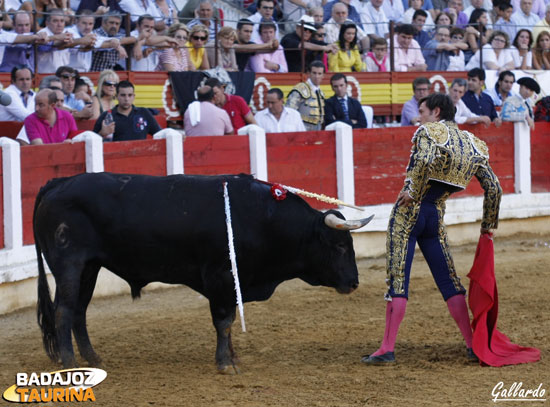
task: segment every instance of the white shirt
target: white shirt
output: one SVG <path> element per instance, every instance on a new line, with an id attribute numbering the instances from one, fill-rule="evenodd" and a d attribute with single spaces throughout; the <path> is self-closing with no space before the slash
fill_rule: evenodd
<path id="1" fill-rule="evenodd" d="M 11 96 L 12 102 L 7 106 L 0 106 L 0 121 L 24 121 L 24 119 L 35 111 L 35 93 L 31 91 L 28 96 L 27 102 L 27 106 L 25 106 L 21 95 L 21 91 L 13 83 L 3 91 Z"/>
<path id="2" fill-rule="evenodd" d="M 477 117 L 479 116 L 470 111 L 461 98 L 455 106 L 456 107 L 455 122 L 458 124 L 464 124 L 468 118 Z"/>
<path id="3" fill-rule="evenodd" d="M 483 69 L 490 69 L 487 65 L 488 62 L 492 62 L 498 66 L 501 67 L 509 63 L 514 61 L 511 49 L 502 49 L 497 59 L 497 57 L 495 52 L 490 44 L 486 44 L 482 47 L 483 53 Z M 472 57 L 466 66 L 466 71 L 480 66 L 480 50 L 478 50 Z"/>
<path id="4" fill-rule="evenodd" d="M 329 45 L 338 41 L 340 29 L 341 25 L 335 22 L 335 20 L 331 17 L 324 26 L 326 35 L 325 40 Z M 365 32 L 359 27 L 357 27 L 357 38 L 360 42 L 366 35 Z M 352 22 L 352 20 L 348 20 L 346 21 Z"/>
<path id="5" fill-rule="evenodd" d="M 13 32 L 3 31 L 0 26 L 0 45 L 0 57 L 0 61 L 2 61 L 4 56 L 5 48 L 6 44 L 13 44 L 18 34 L 17 34 Z"/>
<path id="6" fill-rule="evenodd" d="M 487 18 L 488 22 L 487 27 L 488 29 L 492 25 L 492 21 L 490 13 L 491 8 L 492 10 L 492 5 L 490 9 L 485 8 L 485 9 L 487 12 Z M 470 19 L 471 13 L 476 8 L 472 6 L 468 6 L 470 7 L 465 8 L 463 12 L 467 15 L 468 19 Z M 513 39 L 510 40 L 513 41 Z"/>
<path id="7" fill-rule="evenodd" d="M 521 9 L 512 14 L 510 19 L 512 23 L 516 24 L 516 33 L 521 29 L 528 29 L 530 32 L 536 24 L 541 20 L 538 15 L 531 12 L 529 15 L 524 14 Z M 513 41 L 513 37 L 510 41 L 511 42 Z"/>
<path id="8" fill-rule="evenodd" d="M 37 58 L 37 69 L 39 73 L 54 73 L 58 67 L 62 66 L 69 65 L 70 61 L 70 56 L 69 49 L 65 49 L 61 50 L 55 48 L 50 51 L 40 51 L 39 47 Z M 39 32 L 46 32 L 47 36 L 52 36 L 55 34 L 47 27 L 40 30 Z M 70 32 L 67 28 L 62 32 Z M 51 41 L 50 45 L 54 43 Z"/>
<path id="9" fill-rule="evenodd" d="M 277 120 L 273 114 L 267 108 L 255 114 L 255 119 L 259 126 L 263 128 L 268 133 L 289 132 L 306 131 L 300 114 L 297 110 L 287 107 L 283 107 L 283 111 L 279 120 Z"/>
<path id="10" fill-rule="evenodd" d="M 136 22 L 141 15 L 148 14 L 158 19 L 162 19 L 158 12 L 158 10 L 154 3 L 154 0 L 120 0 L 119 4 L 120 8 L 130 14 L 132 22 Z M 146 6 L 143 6 L 143 2 L 145 2 Z"/>
<path id="11" fill-rule="evenodd" d="M 377 11 L 370 2 L 366 4 L 365 3 L 359 12 L 366 34 L 374 34 L 380 37 L 384 38 L 387 33 L 389 33 L 389 22 L 384 11 L 382 7 Z"/>
<path id="12" fill-rule="evenodd" d="M 80 72 L 89 72 L 91 67 L 92 61 L 92 50 L 86 51 L 82 51 L 81 47 L 69 48 L 70 57 L 70 61 L 69 65 L 75 69 Z M 96 33 L 96 40 L 93 46 L 94 50 L 100 48 L 103 42 L 111 40 L 111 38 L 99 36 Z M 77 26 L 72 26 L 68 28 L 67 27 L 67 31 L 73 34 L 73 39 L 78 39 L 83 37 L 78 30 Z"/>
<path id="13" fill-rule="evenodd" d="M 246 18 L 252 22 L 255 23 L 253 28 L 253 32 L 251 36 L 251 41 L 255 43 L 262 43 L 260 37 L 259 28 L 259 24 L 262 18 L 262 15 L 258 12 L 256 12 L 256 13 Z M 275 21 L 271 21 L 275 24 L 276 29 L 275 36 L 276 39 L 279 40 L 281 39 L 280 36 L 278 24 L 277 25 Z"/>
<path id="14" fill-rule="evenodd" d="M 523 61 L 523 57 L 521 56 L 520 55 L 519 51 L 516 47 L 512 46 L 511 50 L 515 65 L 515 68 L 518 69 L 521 67 Z M 526 58 L 526 64 L 528 69 L 532 69 L 532 51 L 528 51 L 528 52 L 525 58 Z"/>
<path id="15" fill-rule="evenodd" d="M 157 51 L 153 50 L 147 57 L 144 57 L 138 61 L 133 56 L 131 60 L 132 62 L 132 71 L 139 71 L 148 72 L 155 71 L 157 66 L 159 63 L 159 56 Z M 129 34 L 137 39 L 139 37 L 139 33 L 136 29 Z M 151 48 L 147 46 L 143 46 L 142 49 Z"/>
<path id="16" fill-rule="evenodd" d="M 381 7 L 387 17 L 387 20 L 398 21 L 404 13 L 403 1 L 399 0 L 384 0 L 384 1 Z"/>
<path id="17" fill-rule="evenodd" d="M 401 17 L 400 22 L 406 24 L 412 24 L 412 20 L 413 16 L 416 11 L 416 10 L 412 8 L 408 8 Z M 430 13 L 428 11 L 426 21 L 423 27 L 423 31 L 428 31 L 432 30 L 435 25 Z"/>

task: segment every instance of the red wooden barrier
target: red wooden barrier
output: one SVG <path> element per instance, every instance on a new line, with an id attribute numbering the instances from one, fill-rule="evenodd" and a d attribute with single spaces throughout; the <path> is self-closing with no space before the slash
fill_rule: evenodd
<path id="1" fill-rule="evenodd" d="M 324 194 L 333 197 L 337 197 L 336 158 L 335 145 L 335 133 L 331 131 L 323 131 L 319 132 L 293 133 L 279 133 L 267 134 L 266 138 L 268 167 L 268 177 L 271 182 L 280 183 L 299 188 L 312 192 Z M 332 208 L 328 204 L 315 200 L 307 200 L 315 208 Z"/>
<path id="2" fill-rule="evenodd" d="M 411 140 L 416 128 L 411 126 L 378 129 L 354 130 L 354 153 L 356 200 L 356 205 L 370 205 L 393 202 L 403 185 L 406 166 L 410 156 Z M 513 123 L 507 123 L 499 128 L 492 126 L 488 128 L 481 126 L 460 126 L 482 139 L 488 144 L 490 152 L 490 162 L 501 183 L 504 193 L 514 193 L 514 144 Z M 482 195 L 483 191 L 478 182 L 473 180 L 464 191 L 453 195 L 453 198 Z"/>
<path id="3" fill-rule="evenodd" d="M 532 187 L 532 192 L 550 192 L 550 123 L 546 122 L 536 122 L 535 130 L 531 134 L 531 165 Z"/>
<path id="4" fill-rule="evenodd" d="M 245 136 L 222 136 L 220 137 L 186 137 L 184 144 L 184 172 L 187 174 L 198 174 L 209 175 L 243 173 L 250 173 L 249 137 Z"/>
<path id="5" fill-rule="evenodd" d="M 21 175 L 22 197 L 23 235 L 23 243 L 26 245 L 34 243 L 32 220 L 34 205 L 36 196 L 39 190 L 51 178 L 70 176 L 85 172 L 85 143 L 63 144 L 58 144 L 35 146 L 27 146 L 21 147 Z"/>
<path id="6" fill-rule="evenodd" d="M 162 176 L 166 175 L 166 144 L 165 140 L 139 140 L 137 141 L 130 141 L 106 143 L 103 144 L 104 154 L 104 168 L 106 172 L 133 174 L 141 174 Z"/>

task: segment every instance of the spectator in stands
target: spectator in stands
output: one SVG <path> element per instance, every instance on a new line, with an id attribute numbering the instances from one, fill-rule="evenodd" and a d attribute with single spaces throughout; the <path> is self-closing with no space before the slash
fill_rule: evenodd
<path id="1" fill-rule="evenodd" d="M 359 101 L 347 95 L 347 79 L 345 75 L 341 73 L 333 74 L 330 80 L 331 86 L 334 93 L 332 97 L 327 99 L 325 103 L 325 126 L 326 126 L 336 121 L 341 121 L 353 127 L 351 128 L 367 128 L 367 121 L 361 105 Z"/>
<path id="2" fill-rule="evenodd" d="M 366 65 L 366 72 L 390 72 L 388 49 L 387 51 L 387 41 L 382 38 L 376 38 L 371 42 L 372 50 L 365 56 L 364 61 Z"/>
<path id="3" fill-rule="evenodd" d="M 472 20 L 471 16 L 475 10 L 481 10 L 486 13 L 487 21 L 483 24 L 491 26 L 492 22 L 490 15 L 487 12 L 487 10 L 491 10 L 491 6 L 490 2 L 486 5 L 484 4 L 484 0 L 470 0 L 471 5 L 467 7 L 464 11 L 464 12 L 468 18 L 468 24 L 472 24 Z M 475 19 L 474 19 L 473 23 L 476 23 Z"/>
<path id="4" fill-rule="evenodd" d="M 30 14 L 36 12 L 37 23 L 39 27 L 43 27 L 47 26 L 47 19 L 48 13 L 51 13 L 55 10 L 66 10 L 72 14 L 75 14 L 71 11 L 67 10 L 67 6 L 65 0 L 52 0 L 48 1 L 40 0 L 30 0 L 21 2 L 21 7 L 18 9 L 26 12 Z"/>
<path id="5" fill-rule="evenodd" d="M 221 28 L 217 35 L 218 44 L 217 63 L 216 62 L 216 51 L 214 42 L 208 43 L 206 47 L 209 64 L 212 68 L 218 66 L 229 72 L 239 71 L 236 59 L 236 54 L 233 45 L 237 38 L 236 31 L 231 27 L 227 26 L 222 28 Z M 275 31 L 274 26 L 272 31 Z"/>
<path id="6" fill-rule="evenodd" d="M 324 19 L 324 12 L 323 7 L 318 6 L 320 7 L 310 7 L 307 12 L 307 15 L 313 17 L 315 23 L 318 24 L 323 23 Z M 298 20 L 300 16 L 294 20 Z"/>
<path id="7" fill-rule="evenodd" d="M 489 39 L 489 42 L 483 46 L 481 50 L 478 50 L 466 65 L 466 69 L 471 69 L 475 67 L 480 67 L 481 61 L 480 53 L 483 52 L 483 69 L 497 70 L 499 72 L 514 69 L 515 65 L 514 57 L 510 48 L 510 43 L 507 34 L 501 31 L 493 31 Z"/>
<path id="8" fill-rule="evenodd" d="M 63 142 L 78 131 L 75 120 L 69 112 L 56 107 L 57 97 L 56 93 L 49 89 L 43 89 L 36 94 L 35 101 L 35 112 L 28 116 L 24 121 L 25 132 L 31 144 L 34 145 L 57 143 Z"/>
<path id="9" fill-rule="evenodd" d="M 80 76 L 75 82 L 75 87 L 74 92 L 76 97 L 82 100 L 92 102 L 92 97 L 94 93 L 94 85 L 90 78 L 86 76 Z"/>
<path id="10" fill-rule="evenodd" d="M 533 107 L 533 97 L 541 91 L 539 84 L 532 78 L 527 77 L 523 77 L 517 81 L 520 86 L 519 95 L 515 95 L 507 98 L 503 105 L 501 113 L 502 119 L 504 121 L 526 121 L 532 130 L 535 129 Z"/>
<path id="11" fill-rule="evenodd" d="M 60 89 L 62 88 L 62 84 L 60 79 L 57 76 L 53 75 L 50 75 L 43 77 L 39 85 L 39 90 L 55 87 L 59 88 Z"/>
<path id="12" fill-rule="evenodd" d="M 513 72 L 509 71 L 503 71 L 499 74 L 497 82 L 493 88 L 487 89 L 483 92 L 489 95 L 492 99 L 495 106 L 502 106 L 505 100 L 509 97 L 514 95 L 512 88 L 515 81 L 515 76 Z"/>
<path id="13" fill-rule="evenodd" d="M 155 23 L 155 19 L 150 15 L 141 15 L 137 21 L 137 29 L 131 32 L 131 36 L 136 38 L 132 53 L 132 70 L 137 71 L 143 71 L 147 72 L 154 71 L 158 65 L 159 61 L 158 53 L 154 47 L 178 46 L 179 44 L 177 40 L 169 36 L 157 35 L 154 29 Z"/>
<path id="14" fill-rule="evenodd" d="M 484 70 L 479 68 L 472 68 L 468 73 L 468 89 L 462 98 L 467 107 L 474 113 L 480 116 L 488 116 L 497 127 L 501 125 L 501 120 L 498 116 L 492 98 L 483 91 L 486 76 Z"/>
<path id="15" fill-rule="evenodd" d="M 99 77 L 96 92 L 92 99 L 92 107 L 93 113 L 91 119 L 95 120 L 104 112 L 113 109 L 116 104 L 116 87 L 120 80 L 115 71 L 109 70 L 103 70 Z"/>
<path id="16" fill-rule="evenodd" d="M 456 56 L 456 51 L 460 51 L 459 44 L 450 42 L 450 29 L 446 26 L 441 26 L 436 29 L 434 39 L 427 43 L 423 51 L 423 55 L 426 61 L 428 71 L 447 71 L 451 61 L 451 57 Z"/>
<path id="17" fill-rule="evenodd" d="M 515 38 L 517 30 L 516 24 L 511 19 L 513 11 L 513 7 L 510 3 L 504 2 L 500 2 L 496 8 L 497 12 L 498 18 L 493 26 L 494 29 L 505 32 L 509 37 L 511 39 Z"/>
<path id="18" fill-rule="evenodd" d="M 109 12 L 113 13 L 122 14 L 126 13 L 121 9 L 119 4 L 119 0 L 81 0 L 77 8 L 76 13 L 77 15 L 81 14 L 83 10 L 89 10 L 93 12 L 95 16 L 100 17 Z M 101 26 L 101 19 L 97 18 L 94 24 L 95 30 Z"/>
<path id="19" fill-rule="evenodd" d="M 33 113 L 35 110 L 35 94 L 32 89 L 32 80 L 34 76 L 32 71 L 27 66 L 16 67 L 11 70 L 11 84 L 3 91 L 10 96 L 12 101 L 8 106 L 0 106 L 0 121 L 24 121 L 26 117 Z"/>
<path id="20" fill-rule="evenodd" d="M 479 116 L 471 112 L 467 106 L 464 103 L 462 99 L 465 93 L 467 86 L 467 80 L 460 78 L 458 78 L 453 80 L 451 87 L 449 89 L 449 95 L 456 109 L 455 118 L 455 122 L 458 124 L 470 124 L 483 123 L 486 127 L 490 125 L 491 119 L 487 116 Z"/>
<path id="21" fill-rule="evenodd" d="M 251 110 L 244 99 L 237 95 L 225 94 L 225 86 L 216 78 L 210 78 L 205 83 L 205 85 L 209 86 L 213 89 L 214 95 L 214 103 L 216 106 L 225 110 L 229 116 L 235 133 L 242 127 L 249 124 L 257 124 Z"/>
<path id="22" fill-rule="evenodd" d="M 159 64 L 156 70 L 173 72 L 192 71 L 196 69 L 192 62 L 186 45 L 189 39 L 189 31 L 186 25 L 181 23 L 173 23 L 168 30 L 167 35 L 177 40 L 178 42 L 178 46 L 167 48 L 162 51 L 159 56 Z"/>
<path id="23" fill-rule="evenodd" d="M 160 15 L 156 6 L 155 5 L 154 0 L 120 0 L 119 5 L 122 10 L 130 15 L 130 18 L 133 23 L 136 23 L 140 16 L 146 15 L 150 15 L 156 17 L 155 20 L 154 29 L 158 31 L 162 31 L 166 28 L 163 19 Z"/>
<path id="24" fill-rule="evenodd" d="M 413 39 L 418 43 L 421 48 L 424 48 L 428 42 L 433 38 L 428 32 L 428 31 L 424 29 L 426 21 L 428 14 L 425 10 L 416 10 L 413 16 L 412 20 L 412 24 L 415 30 L 415 35 L 414 33 Z"/>
<path id="25" fill-rule="evenodd" d="M 332 9 L 332 16 L 325 25 L 325 30 L 326 36 L 325 41 L 330 44 L 338 42 L 342 25 L 345 24 L 354 23 L 348 17 L 348 7 L 343 3 L 336 3 Z M 360 28 L 356 26 L 357 36 L 360 49 L 368 50 L 370 41 L 365 32 Z"/>
<path id="26" fill-rule="evenodd" d="M 360 72 L 365 70 L 365 66 L 361 58 L 357 44 L 357 26 L 351 22 L 349 23 L 345 23 L 340 26 L 340 31 L 339 38 L 336 44 L 338 47 L 338 52 L 334 54 L 330 54 L 328 59 L 329 65 L 329 71 L 334 72 L 352 72 L 350 71 Z"/>
<path id="27" fill-rule="evenodd" d="M 315 25 L 316 31 L 312 35 L 312 39 L 316 41 L 320 45 L 328 45 L 326 42 L 326 37 L 325 26 L 321 23 L 316 23 Z M 328 71 L 328 54 L 322 51 L 312 51 L 313 60 L 322 61 L 325 66 L 325 70 Z"/>
<path id="28" fill-rule="evenodd" d="M 514 39 L 512 49 L 511 49 L 514 60 L 515 69 L 519 69 L 523 70 L 532 69 L 532 54 L 531 47 L 533 43 L 533 38 L 530 30 L 524 29 L 520 29 L 517 33 Z"/>
<path id="29" fill-rule="evenodd" d="M 25 12 L 16 12 L 13 19 L 14 29 L 15 33 L 4 31 L 0 31 L 0 43 L 14 44 L 5 46 L 2 62 L 0 66 L 0 72 L 10 72 L 15 66 L 28 66 L 34 73 L 34 47 L 30 44 L 34 42 L 38 44 L 44 43 L 48 37 L 45 32 L 34 34 L 30 34 L 31 26 L 31 18 L 29 14 Z"/>
<path id="30" fill-rule="evenodd" d="M 404 13 L 406 7 L 408 7 L 408 0 L 384 0 L 382 6 L 383 10 L 389 21 L 397 22 L 401 17 Z M 428 12 L 428 9 L 433 9 L 433 4 L 432 6 L 431 0 L 427 0 L 424 5 L 424 9 Z"/>
<path id="31" fill-rule="evenodd" d="M 280 40 L 280 35 L 279 30 L 275 20 L 273 17 L 273 13 L 275 4 L 273 0 L 258 0 L 257 5 L 257 12 L 247 18 L 254 23 L 254 27 L 251 38 L 251 41 L 255 43 L 261 43 L 260 37 L 259 24 L 262 23 L 271 23 L 275 24 L 276 30 L 275 39 Z"/>
<path id="32" fill-rule="evenodd" d="M 533 55 L 533 68 L 541 70 L 550 70 L 550 31 L 543 31 L 537 36 L 536 44 Z"/>
<path id="33" fill-rule="evenodd" d="M 208 29 L 203 24 L 198 24 L 191 28 L 190 36 L 190 40 L 187 44 L 188 49 L 191 60 L 196 70 L 205 70 L 210 69 L 210 67 L 205 48 L 205 44 L 207 43 L 208 39 Z"/>
<path id="34" fill-rule="evenodd" d="M 312 38 L 312 34 L 316 31 L 312 17 L 304 15 L 296 26 L 295 31 L 284 36 L 281 43 L 285 51 L 285 56 L 287 63 L 289 72 L 302 72 L 302 59 L 301 55 L 302 43 L 302 37 L 304 41 L 303 46 L 306 51 L 305 62 L 306 67 L 314 61 L 316 57 L 315 52 L 338 52 L 337 47 L 333 44 L 328 45 L 324 42 Z"/>
<path id="35" fill-rule="evenodd" d="M 78 72 L 70 66 L 61 66 L 56 71 L 56 76 L 60 79 L 62 86 L 61 88 L 64 94 L 64 104 L 69 108 L 71 113 L 75 119 L 88 119 L 92 117 L 93 112 L 91 104 L 87 105 L 81 100 L 76 98 L 74 92 L 75 84 L 78 77 Z"/>
<path id="36" fill-rule="evenodd" d="M 464 8 L 463 0 L 449 0 L 447 8 L 443 9 L 443 11 L 448 12 L 453 18 L 454 23 L 455 21 L 455 26 L 459 28 L 465 29 L 468 23 L 468 16 L 463 12 Z"/>
<path id="37" fill-rule="evenodd" d="M 324 112 L 325 98 L 323 93 L 320 88 L 321 83 L 324 76 L 325 70 L 324 64 L 319 61 L 313 61 L 308 68 L 308 79 L 304 82 L 298 83 L 290 92 L 287 99 L 286 106 L 297 110 L 300 114 L 304 123 L 305 127 L 308 131 L 314 131 L 321 130 L 324 122 Z"/>
<path id="38" fill-rule="evenodd" d="M 214 8 L 211 0 L 201 0 L 199 3 L 198 12 L 199 18 L 194 19 L 190 21 L 187 25 L 190 29 L 197 25 L 202 25 L 207 27 L 208 37 L 208 41 L 214 41 L 216 37 L 216 24 L 213 18 L 214 12 Z M 220 27 L 220 23 L 218 21 L 218 31 Z"/>
<path id="39" fill-rule="evenodd" d="M 113 48 L 117 47 L 121 44 L 117 39 L 113 39 L 106 37 L 102 37 L 93 32 L 93 28 L 95 23 L 95 18 L 90 10 L 83 10 L 81 15 L 77 16 L 76 24 L 66 30 L 72 34 L 75 44 L 81 43 L 80 45 L 70 49 L 70 66 L 80 72 L 90 72 L 92 63 L 92 49 L 105 48 Z M 121 47 L 120 52 L 123 57 L 127 56 L 125 49 Z"/>
<path id="40" fill-rule="evenodd" d="M 262 44 L 256 44 L 250 40 L 252 35 L 254 24 L 247 19 L 241 19 L 237 24 L 237 39 L 233 47 L 236 53 L 236 58 L 239 71 L 244 71 L 248 67 L 248 63 L 251 56 L 258 52 L 271 52 L 279 47 L 279 41 L 275 39 L 270 43 Z"/>
<path id="41" fill-rule="evenodd" d="M 272 88 L 267 92 L 266 99 L 267 108 L 256 113 L 255 117 L 256 123 L 268 133 L 306 131 L 305 127 L 299 112 L 289 107 L 284 106 L 284 101 L 283 92 L 278 88 Z"/>
<path id="42" fill-rule="evenodd" d="M 234 132 L 229 116 L 226 111 L 216 106 L 215 101 L 214 92 L 211 86 L 203 86 L 197 90 L 198 101 L 190 104 L 184 115 L 184 129 L 187 136 L 215 136 L 232 135 Z"/>
<path id="43" fill-rule="evenodd" d="M 158 14 L 162 19 L 164 23 L 166 28 L 170 28 L 174 23 L 178 23 L 177 9 L 173 1 L 174 0 L 154 0 L 154 2 L 158 12 Z"/>
<path id="44" fill-rule="evenodd" d="M 520 9 L 513 13 L 511 17 L 511 21 L 516 25 L 516 30 L 523 29 L 527 29 L 531 30 L 540 20 L 540 17 L 536 14 L 532 12 L 533 4 L 533 0 L 520 0 L 519 5 L 520 5 Z M 515 36 L 510 38 L 516 37 Z"/>
<path id="45" fill-rule="evenodd" d="M 492 30 L 488 29 L 489 20 L 487 11 L 481 8 L 473 10 L 470 16 L 467 29 L 466 27 L 466 41 L 472 54 L 476 52 L 482 46 L 488 42 L 488 39 L 492 32 Z M 473 0 L 477 2 L 481 0 Z"/>
<path id="46" fill-rule="evenodd" d="M 186 23 L 193 19 L 198 15 L 198 11 L 199 5 L 200 0 L 187 0 L 185 4 L 182 8 L 178 13 L 178 17 Z M 213 17 L 219 21 L 223 21 L 223 10 L 222 10 L 214 6 L 214 12 Z"/>
<path id="47" fill-rule="evenodd" d="M 425 0 L 409 0 L 409 8 L 404 12 L 399 21 L 404 24 L 412 24 L 413 14 L 414 16 L 415 12 L 422 9 Z M 426 16 L 425 24 L 428 26 L 428 30 L 432 30 L 434 26 L 434 21 L 429 13 L 425 12 Z"/>
<path id="48" fill-rule="evenodd" d="M 361 12 L 361 16 L 365 32 L 369 37 L 371 41 L 376 38 L 389 38 L 389 21 L 382 7 L 384 0 L 371 0 L 368 2 L 363 4 Z"/>
<path id="49" fill-rule="evenodd" d="M 419 107 L 418 102 L 423 98 L 429 96 L 430 86 L 430 82 L 428 78 L 424 77 L 418 77 L 414 79 L 412 84 L 413 90 L 413 95 L 412 99 L 404 103 L 401 114 L 401 126 L 419 125 L 417 124 L 420 123 L 420 118 L 418 108 Z"/>
<path id="50" fill-rule="evenodd" d="M 550 4 L 547 4 L 545 10 L 545 17 L 538 21 L 532 29 L 532 35 L 533 41 L 537 39 L 540 32 L 545 31 L 549 31 L 550 33 Z"/>
<path id="51" fill-rule="evenodd" d="M 93 31 L 100 37 L 108 37 L 113 40 L 118 39 L 119 43 L 115 46 L 111 49 L 97 49 L 92 52 L 92 64 L 91 71 L 116 70 L 124 70 L 124 66 L 118 61 L 122 58 L 126 58 L 127 54 L 122 45 L 127 45 L 135 43 L 136 39 L 130 36 L 126 37 L 125 30 L 121 28 L 121 23 L 122 19 L 121 15 L 115 12 L 108 12 L 103 15 L 101 27 Z"/>
<path id="52" fill-rule="evenodd" d="M 105 111 L 100 115 L 95 124 L 93 131 L 101 135 L 104 139 L 113 134 L 112 141 L 122 141 L 146 139 L 148 134 L 152 135 L 161 130 L 160 126 L 147 108 L 133 106 L 135 98 L 134 85 L 128 81 L 120 81 L 116 87 L 118 103 L 112 110 Z M 105 121 L 105 117 L 110 112 L 114 121 L 110 124 Z"/>
<path id="53" fill-rule="evenodd" d="M 288 68 L 283 48 L 280 45 L 278 49 L 270 53 L 258 53 L 250 58 L 249 63 L 250 70 L 257 73 L 284 73 L 288 72 Z M 260 39 L 261 43 L 271 43 L 271 41 L 275 39 L 275 24 L 271 23 L 262 23 L 259 28 L 261 36 Z"/>
<path id="54" fill-rule="evenodd" d="M 327 2 L 324 6 L 324 18 L 326 23 L 332 15 L 332 9 L 335 4 L 339 3 L 343 3 L 348 9 L 348 19 L 352 20 L 358 27 L 362 28 L 361 16 L 359 14 L 356 8 L 351 4 L 351 0 L 334 0 Z"/>
<path id="55" fill-rule="evenodd" d="M 449 71 L 465 71 L 465 55 L 464 51 L 468 50 L 468 44 L 464 41 L 465 35 L 465 30 L 461 28 L 455 27 L 450 31 L 451 39 L 451 43 L 455 44 L 456 48 L 455 53 L 449 57 L 449 65 L 447 69 Z"/>
<path id="56" fill-rule="evenodd" d="M 395 51 L 394 57 L 395 69 L 397 72 L 418 71 L 426 71 L 427 67 L 419 45 L 413 38 L 415 31 L 414 27 L 409 24 L 404 24 L 396 28 L 397 33 L 394 37 Z"/>

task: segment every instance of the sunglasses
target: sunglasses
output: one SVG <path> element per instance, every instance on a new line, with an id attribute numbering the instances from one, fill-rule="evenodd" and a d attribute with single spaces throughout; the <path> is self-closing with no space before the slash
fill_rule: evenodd
<path id="1" fill-rule="evenodd" d="M 76 75 L 73 75 L 65 74 L 60 76 L 62 77 L 60 78 L 67 79 L 75 79 Z"/>
<path id="2" fill-rule="evenodd" d="M 104 81 L 104 85 L 109 86 L 116 86 L 117 84 L 118 83 L 108 81 Z"/>
<path id="3" fill-rule="evenodd" d="M 260 8 L 267 10 L 274 10 L 274 7 L 264 6 L 263 6 Z"/>
<path id="4" fill-rule="evenodd" d="M 205 37 L 199 36 L 192 36 L 193 39 L 199 41 L 206 41 L 207 39 L 206 35 Z"/>

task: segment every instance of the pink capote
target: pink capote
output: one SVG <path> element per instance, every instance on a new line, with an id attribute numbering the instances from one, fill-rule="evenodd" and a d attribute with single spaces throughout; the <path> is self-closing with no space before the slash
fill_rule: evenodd
<path id="1" fill-rule="evenodd" d="M 470 280 L 468 303 L 473 315 L 472 325 L 473 335 L 473 351 L 478 356 L 481 365 L 498 366 L 535 362 L 540 359 L 540 349 L 524 347 L 511 343 L 508 337 L 497 330 L 498 304 L 498 296 L 494 268 L 494 248 L 491 234 L 481 234 L 477 248 L 473 265 L 468 276 Z"/>

